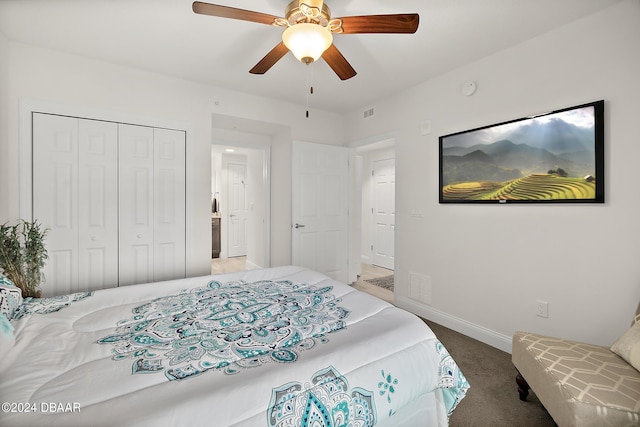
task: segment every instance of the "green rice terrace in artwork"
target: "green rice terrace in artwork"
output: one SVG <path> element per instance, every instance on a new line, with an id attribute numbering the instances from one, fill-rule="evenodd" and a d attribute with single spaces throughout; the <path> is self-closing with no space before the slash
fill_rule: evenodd
<path id="1" fill-rule="evenodd" d="M 563 177 L 551 174 L 532 174 L 525 177 L 503 182 L 469 182 L 447 185 L 442 189 L 443 197 L 447 199 L 498 200 L 511 200 L 534 199 L 540 200 L 563 199 L 588 199 L 595 198 L 595 180 L 588 178 L 577 178 Z"/>
<path id="2" fill-rule="evenodd" d="M 602 137 L 602 101 L 596 102 L 542 115 L 489 126 L 440 137 L 440 202 L 457 202 L 560 201 L 590 201 L 603 202 L 604 185 L 597 173 L 602 173 L 603 162 Z"/>

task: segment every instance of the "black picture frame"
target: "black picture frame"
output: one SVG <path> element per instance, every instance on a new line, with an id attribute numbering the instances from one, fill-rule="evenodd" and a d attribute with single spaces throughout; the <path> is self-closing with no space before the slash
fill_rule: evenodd
<path id="1" fill-rule="evenodd" d="M 439 137 L 439 200 L 440 204 L 455 203 L 474 204 L 495 203 L 604 203 L 605 197 L 604 152 L 604 101 L 600 100 L 527 117 L 498 123 Z"/>

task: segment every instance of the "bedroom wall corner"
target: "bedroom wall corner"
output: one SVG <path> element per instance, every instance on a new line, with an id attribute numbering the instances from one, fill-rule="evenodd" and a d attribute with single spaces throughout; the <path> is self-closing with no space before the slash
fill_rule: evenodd
<path id="1" fill-rule="evenodd" d="M 9 157 L 9 131 L 8 127 L 9 119 L 9 70 L 9 41 L 1 31 L 0 34 L 0 225 L 11 219 L 8 202 L 10 185 L 9 176 L 9 170 L 10 166 Z"/>
<path id="2" fill-rule="evenodd" d="M 396 298 L 404 308 L 421 313 L 445 313 L 439 317 L 450 328 L 475 327 L 479 336 L 489 331 L 510 338 L 517 329 L 609 346 L 625 331 L 640 297 L 640 272 L 637 260 L 640 255 L 640 199 L 634 196 L 634 179 L 629 179 L 640 155 L 635 117 L 638 111 L 640 63 L 636 45 L 640 37 L 640 3 L 636 0 L 624 0 L 610 7 L 512 47 L 446 73 L 377 104 L 378 120 L 364 126 L 356 111 L 350 114 L 349 140 L 358 140 L 398 130 L 396 153 L 396 278 Z M 605 155 L 606 203 L 602 205 L 442 205 L 438 203 L 439 182 L 438 136 L 601 99 L 605 99 Z M 412 271 L 429 277 L 431 286 L 430 305 L 409 298 L 409 277 Z M 536 317 L 537 299 L 549 302 L 549 318 Z M 473 96 L 462 95 L 460 87 L 472 79 L 479 88 Z M 422 134 L 420 124 L 427 119 L 431 122 L 430 133 Z M 412 211 L 424 212 L 424 219 L 411 216 Z"/>

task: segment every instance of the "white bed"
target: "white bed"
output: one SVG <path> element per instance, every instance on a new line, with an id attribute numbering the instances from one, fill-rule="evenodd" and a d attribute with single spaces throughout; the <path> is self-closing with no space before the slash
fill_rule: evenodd
<path id="1" fill-rule="evenodd" d="M 39 300 L 25 300 L 14 314 L 15 344 L 0 362 L 0 402 L 4 402 L 0 414 L 1 426 L 89 426 L 110 425 L 143 426 L 298 426 L 303 425 L 388 426 L 448 425 L 448 416 L 470 387 L 459 369 L 427 325 L 416 316 L 311 270 L 290 266 L 125 287 Z"/>

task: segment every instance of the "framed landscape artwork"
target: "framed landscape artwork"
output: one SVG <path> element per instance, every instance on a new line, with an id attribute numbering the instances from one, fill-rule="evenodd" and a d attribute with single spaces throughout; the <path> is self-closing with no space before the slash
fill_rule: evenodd
<path id="1" fill-rule="evenodd" d="M 440 203 L 604 203 L 604 101 L 597 101 L 531 117 L 527 117 L 439 137 L 440 179 Z"/>

